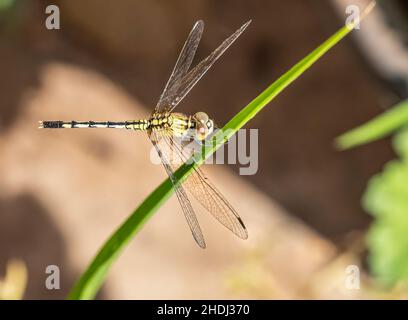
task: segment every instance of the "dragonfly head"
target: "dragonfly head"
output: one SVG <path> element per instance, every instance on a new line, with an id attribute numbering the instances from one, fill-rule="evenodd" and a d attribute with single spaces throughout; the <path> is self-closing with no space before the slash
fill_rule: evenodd
<path id="1" fill-rule="evenodd" d="M 197 112 L 193 117 L 195 124 L 197 139 L 201 141 L 205 140 L 208 135 L 212 133 L 214 128 L 214 124 L 213 120 L 211 120 L 207 114 L 203 112 Z"/>

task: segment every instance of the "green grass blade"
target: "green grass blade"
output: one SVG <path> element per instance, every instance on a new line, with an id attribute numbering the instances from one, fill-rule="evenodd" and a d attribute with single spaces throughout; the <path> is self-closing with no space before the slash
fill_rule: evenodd
<path id="1" fill-rule="evenodd" d="M 104 280 L 111 265 L 118 256 L 120 252 L 141 227 L 173 192 L 171 182 L 167 179 L 145 199 L 142 203 L 119 228 L 113 234 L 110 238 L 103 246 L 88 268 L 83 274 L 72 290 L 68 298 L 71 299 L 92 299 L 96 295 Z M 270 86 L 237 114 L 224 126 L 223 130 L 218 131 L 214 136 L 214 144 L 209 148 L 205 148 L 204 153 L 195 158 L 195 163 L 182 165 L 176 173 L 177 178 L 184 180 L 193 169 L 193 168 L 201 164 L 234 134 L 263 109 L 266 105 L 310 67 L 331 48 L 347 35 L 351 31 L 354 25 L 343 27 L 321 45 L 293 67 Z"/>
<path id="2" fill-rule="evenodd" d="M 364 144 L 377 140 L 386 136 L 403 126 L 408 124 L 408 100 L 405 100 L 390 110 L 368 122 L 342 135 L 336 139 L 336 146 L 341 150 L 352 148 Z"/>

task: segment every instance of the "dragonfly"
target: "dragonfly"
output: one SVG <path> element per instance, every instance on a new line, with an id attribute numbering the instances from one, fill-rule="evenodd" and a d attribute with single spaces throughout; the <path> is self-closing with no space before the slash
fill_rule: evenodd
<path id="1" fill-rule="evenodd" d="M 190 70 L 191 65 L 204 30 L 204 22 L 200 20 L 195 23 L 186 40 L 171 74 L 159 99 L 149 118 L 119 122 L 107 121 L 40 121 L 40 128 L 54 129 L 59 128 L 109 128 L 124 129 L 147 132 L 149 138 L 153 144 L 162 163 L 170 179 L 192 234 L 197 244 L 202 248 L 206 248 L 206 243 L 195 212 L 187 194 L 186 190 L 218 221 L 240 238 L 247 239 L 248 233 L 242 220 L 236 211 L 226 199 L 210 181 L 199 167 L 195 167 L 190 175 L 182 183 L 176 178 L 175 171 L 184 163 L 191 159 L 196 150 L 185 142 L 192 139 L 199 142 L 203 142 L 213 133 L 215 125 L 213 120 L 204 112 L 198 112 L 193 115 L 188 115 L 173 111 L 202 77 L 218 59 L 244 31 L 250 23 L 251 19 L 243 25 L 224 41 L 207 57 Z"/>

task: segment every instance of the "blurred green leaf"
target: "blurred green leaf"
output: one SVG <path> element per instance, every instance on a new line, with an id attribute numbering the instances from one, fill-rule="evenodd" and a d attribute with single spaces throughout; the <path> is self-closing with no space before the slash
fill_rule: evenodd
<path id="1" fill-rule="evenodd" d="M 397 134 L 394 138 L 394 146 L 401 158 L 390 162 L 385 167 L 383 172 L 373 177 L 370 181 L 367 189 L 363 198 L 363 205 L 365 209 L 373 215 L 375 219 L 369 231 L 367 238 L 367 243 L 370 251 L 369 258 L 369 263 L 373 273 L 381 282 L 387 285 L 393 285 L 402 282 L 408 282 L 408 129 L 406 128 Z"/>
<path id="2" fill-rule="evenodd" d="M 13 6 L 16 1 L 17 0 L 0 0 L 0 11 L 4 11 L 8 9 Z"/>
<path id="3" fill-rule="evenodd" d="M 408 100 L 406 100 L 379 116 L 356 128 L 347 132 L 336 139 L 336 144 L 338 148 L 342 150 L 347 149 L 371 142 L 387 136 L 408 123 Z"/>
<path id="4" fill-rule="evenodd" d="M 403 130 L 397 135 L 395 137 L 393 141 L 394 148 L 398 155 L 404 158 L 408 158 L 408 122 L 407 124 L 407 128 L 406 128 Z"/>

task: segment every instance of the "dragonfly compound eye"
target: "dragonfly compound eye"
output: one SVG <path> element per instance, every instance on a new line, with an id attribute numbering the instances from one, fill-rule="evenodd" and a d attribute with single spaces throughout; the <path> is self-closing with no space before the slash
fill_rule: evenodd
<path id="1" fill-rule="evenodd" d="M 195 120 L 204 124 L 208 121 L 209 121 L 209 118 L 207 114 L 203 112 L 196 112 L 194 116 Z"/>
<path id="2" fill-rule="evenodd" d="M 209 119 L 208 115 L 206 113 L 202 112 L 197 112 L 194 116 L 196 123 L 197 138 L 202 141 L 203 140 L 213 131 L 213 121 Z"/>

